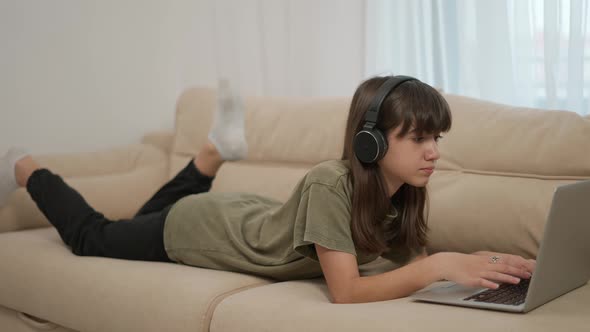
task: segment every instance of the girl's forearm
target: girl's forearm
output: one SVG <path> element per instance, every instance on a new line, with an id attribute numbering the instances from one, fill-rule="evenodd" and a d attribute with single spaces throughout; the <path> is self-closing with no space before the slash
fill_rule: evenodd
<path id="1" fill-rule="evenodd" d="M 434 254 L 397 269 L 377 275 L 357 278 L 351 283 L 350 291 L 346 299 L 342 299 L 336 303 L 361 303 L 390 300 L 405 297 L 441 279 L 437 265 L 438 259 L 438 255 Z"/>

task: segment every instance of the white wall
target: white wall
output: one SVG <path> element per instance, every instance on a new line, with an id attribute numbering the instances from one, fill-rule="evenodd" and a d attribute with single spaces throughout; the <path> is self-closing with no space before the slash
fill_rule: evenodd
<path id="1" fill-rule="evenodd" d="M 125 0 L 88 1 L 58 0 L 51 1 L 1 0 L 0 8 L 0 153 L 13 145 L 28 147 L 35 153 L 70 152 L 100 149 L 139 142 L 142 135 L 153 130 L 173 129 L 175 100 L 184 88 L 196 85 L 214 86 L 219 74 L 228 76 L 240 84 L 244 94 L 326 95 L 350 95 L 363 75 L 363 1 L 325 0 L 319 3 L 311 0 L 302 1 L 210 0 L 155 1 Z M 286 27 L 285 31 L 261 31 L 261 21 Z M 260 35 L 249 37 L 243 31 L 262 34 L 265 44 L 248 43 L 244 38 L 261 39 Z M 272 20 L 278 14 L 288 13 L 288 22 Z M 233 57 L 220 56 L 233 47 Z M 236 63 L 242 67 L 227 71 L 228 65 Z M 298 75 L 281 82 L 277 77 Z M 287 60 L 277 61 L 281 55 Z"/>
<path id="2" fill-rule="evenodd" d="M 13 145 L 25 146 L 36 152 L 73 151 L 106 147 L 139 141 L 140 135 L 152 129 L 172 128 L 172 104 L 179 87 L 174 76 L 172 55 L 167 52 L 171 41 L 167 39 L 173 28 L 164 5 L 143 6 L 141 15 L 134 14 L 137 9 L 128 2 L 112 3 L 60 1 L 3 1 L 0 8 L 0 29 L 2 45 L 0 91 L 0 147 L 2 151 Z"/>

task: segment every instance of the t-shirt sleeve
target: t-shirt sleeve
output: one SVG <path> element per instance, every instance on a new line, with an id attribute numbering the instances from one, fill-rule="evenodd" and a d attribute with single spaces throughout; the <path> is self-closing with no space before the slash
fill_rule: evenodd
<path id="1" fill-rule="evenodd" d="M 303 192 L 296 216 L 294 232 L 294 250 L 303 255 L 317 261 L 318 259 L 314 244 L 317 244 L 326 248 L 349 253 L 356 256 L 356 252 L 352 236 L 350 225 L 351 219 L 350 202 L 345 196 L 337 191 L 335 187 L 319 183 L 313 183 Z"/>

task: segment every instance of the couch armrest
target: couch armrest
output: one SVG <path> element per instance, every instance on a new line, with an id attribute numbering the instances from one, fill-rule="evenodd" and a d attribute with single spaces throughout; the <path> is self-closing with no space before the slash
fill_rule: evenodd
<path id="1" fill-rule="evenodd" d="M 172 150 L 172 147 L 174 139 L 174 131 L 155 131 L 144 135 L 141 141 L 144 144 L 151 145 L 158 148 L 168 154 L 170 154 Z"/>
<path id="2" fill-rule="evenodd" d="M 65 182 L 80 192 L 90 205 L 110 219 L 122 219 L 131 217 L 162 185 L 167 180 L 168 170 L 168 155 L 161 150 L 151 145 L 139 144 L 119 148 L 92 152 L 76 153 L 68 153 L 33 156 L 42 166 L 63 177 Z M 24 188 L 19 188 L 9 199 L 6 205 L 0 208 L 0 232 L 49 226 L 50 224 L 41 213 Z"/>

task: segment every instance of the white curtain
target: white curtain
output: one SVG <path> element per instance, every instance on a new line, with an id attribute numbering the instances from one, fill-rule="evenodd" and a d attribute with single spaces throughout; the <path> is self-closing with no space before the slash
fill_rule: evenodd
<path id="1" fill-rule="evenodd" d="M 202 2 L 201 12 L 198 16 L 201 22 L 196 22 L 206 33 L 200 42 L 201 48 L 196 56 L 203 60 L 202 65 L 214 68 L 215 76 L 228 78 L 246 94 L 265 95 L 314 96 L 321 95 L 352 95 L 357 84 L 364 76 L 364 1 L 321 0 L 217 0 Z M 210 52 L 211 56 L 203 58 L 203 52 Z M 207 72 L 206 68 L 195 72 Z M 194 62 L 194 58 L 186 60 Z"/>
<path id="2" fill-rule="evenodd" d="M 568 110 L 584 114 L 590 114 L 590 12 L 588 0 L 502 0 L 494 1 L 450 0 L 367 0 L 366 17 L 366 75 L 390 72 L 415 76 L 450 93 L 461 94 L 513 105 Z"/>

